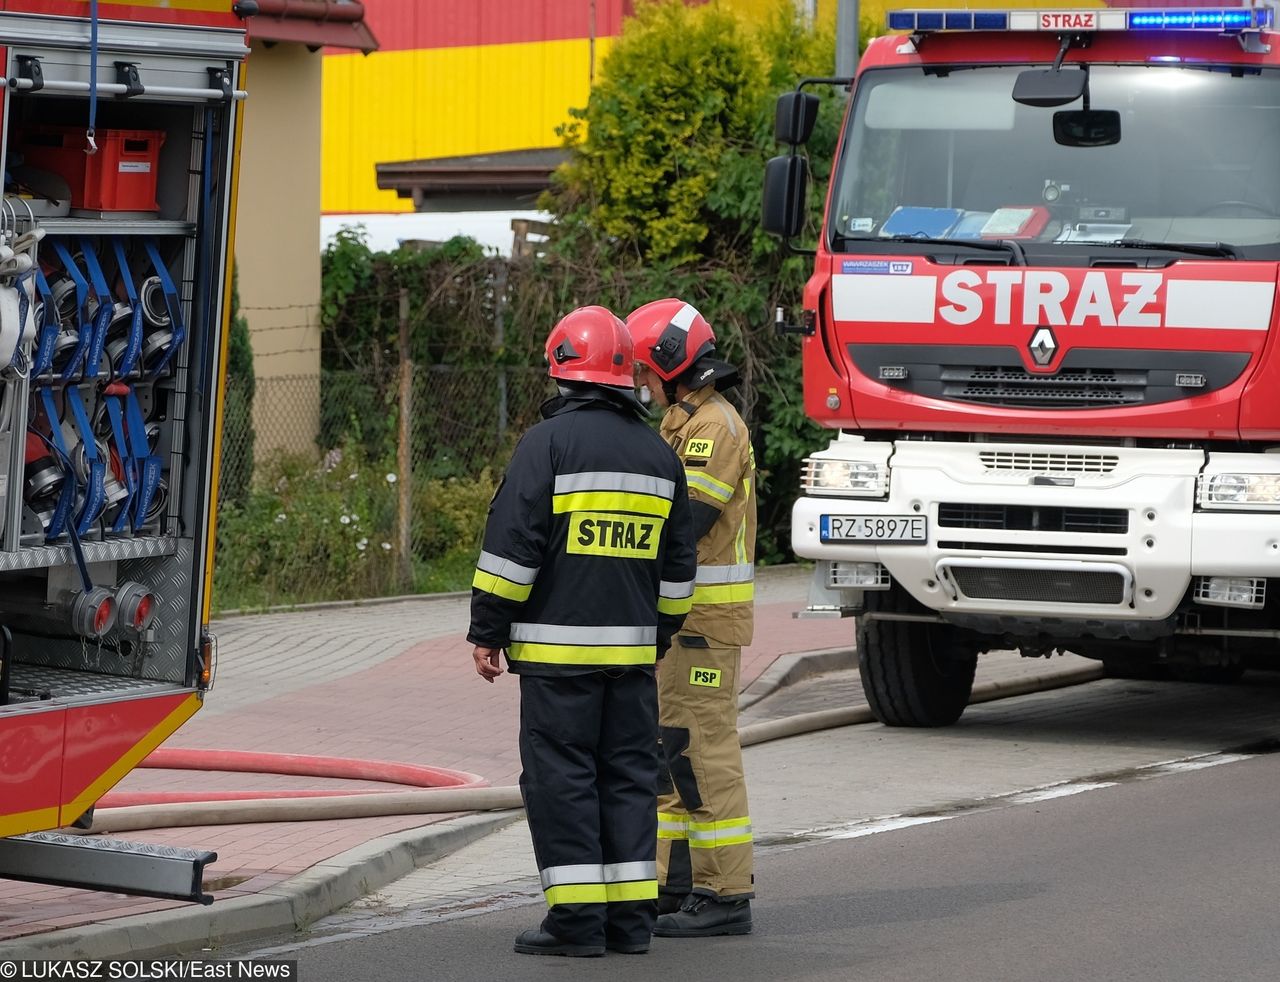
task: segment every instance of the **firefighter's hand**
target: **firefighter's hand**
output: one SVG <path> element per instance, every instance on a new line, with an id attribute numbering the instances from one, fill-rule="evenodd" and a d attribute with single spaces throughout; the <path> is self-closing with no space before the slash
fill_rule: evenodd
<path id="1" fill-rule="evenodd" d="M 497 677 L 504 673 L 499 662 L 501 649 L 485 647 L 477 645 L 472 652 L 478 674 L 488 682 L 493 683 Z"/>

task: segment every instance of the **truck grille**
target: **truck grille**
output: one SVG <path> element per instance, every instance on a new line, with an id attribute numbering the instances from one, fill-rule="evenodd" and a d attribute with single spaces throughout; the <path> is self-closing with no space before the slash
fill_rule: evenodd
<path id="1" fill-rule="evenodd" d="M 1129 526 L 1128 510 L 1099 508 L 955 503 L 941 503 L 938 507 L 938 526 L 952 528 L 1102 534 L 1126 534 Z"/>
<path id="2" fill-rule="evenodd" d="M 1036 602 L 1109 605 L 1123 603 L 1125 588 L 1124 578 L 1116 572 L 1066 571 L 1022 569 L 984 569 L 958 566 L 950 568 L 950 573 L 960 591 L 968 598 Z"/>
<path id="3" fill-rule="evenodd" d="M 1143 404 L 1148 383 L 1148 372 L 1092 368 L 1049 375 L 1034 374 L 1020 367 L 1010 366 L 956 366 L 943 369 L 940 376 L 943 398 L 1005 406 L 1030 406 L 1052 408 L 1084 408 Z"/>
<path id="4" fill-rule="evenodd" d="M 1050 474 L 1109 474 L 1118 466 L 1118 456 L 1113 454 L 1080 452 L 1046 451 L 984 450 L 979 452 L 979 458 L 988 471 L 1005 471 Z"/>
<path id="5" fill-rule="evenodd" d="M 1240 378 L 1252 357 L 1246 352 L 1238 352 L 1081 348 L 1068 349 L 1056 373 L 1030 372 L 1024 362 L 1024 349 L 1011 346 L 945 344 L 851 344 L 847 347 L 853 363 L 864 377 L 902 392 L 934 399 L 1016 408 L 1073 410 L 1158 404 L 1201 396 L 1233 384 Z"/>

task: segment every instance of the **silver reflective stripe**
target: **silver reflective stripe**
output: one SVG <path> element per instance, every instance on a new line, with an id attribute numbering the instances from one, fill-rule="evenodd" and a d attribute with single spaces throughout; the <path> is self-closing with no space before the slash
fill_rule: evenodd
<path id="1" fill-rule="evenodd" d="M 716 830 L 699 830 L 690 828 L 689 837 L 690 841 L 711 842 L 726 838 L 735 838 L 752 835 L 752 828 L 749 824 Z"/>
<path id="2" fill-rule="evenodd" d="M 527 567 L 483 550 L 478 557 L 477 568 L 481 570 L 501 577 L 515 583 L 523 585 L 529 585 L 533 583 L 540 568 Z"/>
<path id="3" fill-rule="evenodd" d="M 699 566 L 696 575 L 696 583 L 701 584 L 716 584 L 750 582 L 754 579 L 754 564 L 736 564 L 721 566 Z"/>
<path id="4" fill-rule="evenodd" d="M 593 884 L 605 882 L 604 877 L 604 867 L 598 864 L 582 864 L 551 867 L 541 870 L 540 874 L 542 889 L 546 890 L 555 886 L 573 884 Z"/>
<path id="5" fill-rule="evenodd" d="M 683 833 L 688 831 L 689 825 L 688 821 L 679 822 L 663 821 L 659 821 L 658 825 L 660 830 L 679 832 Z"/>
<path id="6" fill-rule="evenodd" d="M 669 480 L 648 475 L 620 472 L 599 471 L 556 475 L 554 487 L 554 494 L 565 494 L 583 491 L 620 491 L 649 494 L 669 499 L 674 497 L 675 483 Z"/>
<path id="7" fill-rule="evenodd" d="M 660 584 L 660 596 L 669 599 L 684 599 L 693 595 L 695 581 L 668 581 L 662 580 Z"/>
<path id="8" fill-rule="evenodd" d="M 523 623 L 516 622 L 511 625 L 509 637 L 513 641 L 587 646 L 646 645 L 655 644 L 657 639 L 657 626 L 589 626 Z"/>
<path id="9" fill-rule="evenodd" d="M 603 868 L 604 882 L 609 883 L 644 880 L 654 880 L 657 876 L 657 869 L 656 862 L 648 862 L 639 861 L 633 862 L 610 864 L 605 864 Z"/>
<path id="10" fill-rule="evenodd" d="M 682 331 L 687 333 L 691 326 L 692 322 L 695 317 L 699 316 L 699 312 L 690 304 L 686 303 L 672 318 L 670 323 Z"/>

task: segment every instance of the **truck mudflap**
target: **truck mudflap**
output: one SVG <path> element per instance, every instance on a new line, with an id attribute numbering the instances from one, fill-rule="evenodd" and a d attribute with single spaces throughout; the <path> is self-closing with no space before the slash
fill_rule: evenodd
<path id="1" fill-rule="evenodd" d="M 214 899 L 203 891 L 204 867 L 217 859 L 216 852 L 96 837 L 71 835 L 53 832 L 40 832 L 0 839 L 0 878 L 51 885 L 211 904 Z"/>

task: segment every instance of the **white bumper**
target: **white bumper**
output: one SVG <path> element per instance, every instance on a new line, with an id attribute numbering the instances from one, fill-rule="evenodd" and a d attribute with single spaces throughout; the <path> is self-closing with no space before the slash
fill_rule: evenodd
<path id="1" fill-rule="evenodd" d="M 800 497 L 792 512 L 792 546 L 797 555 L 811 559 L 877 562 L 923 605 L 941 612 L 1107 620 L 1160 620 L 1172 615 L 1196 575 L 1280 577 L 1280 513 L 1196 511 L 1196 482 L 1206 460 L 1204 451 L 993 444 L 905 442 L 892 445 L 889 492 L 886 500 L 830 496 Z M 822 543 L 820 533 L 822 515 L 927 516 L 927 541 L 920 543 Z M 838 441 L 831 449 L 840 455 L 881 457 L 887 445 Z M 1030 454 L 1054 454 L 1059 470 L 1016 469 Z M 1072 531 L 1062 531 L 1064 508 L 1070 512 Z M 1064 456 L 1076 456 L 1076 463 L 1060 464 Z M 990 467 L 993 450 L 1002 460 Z"/>

